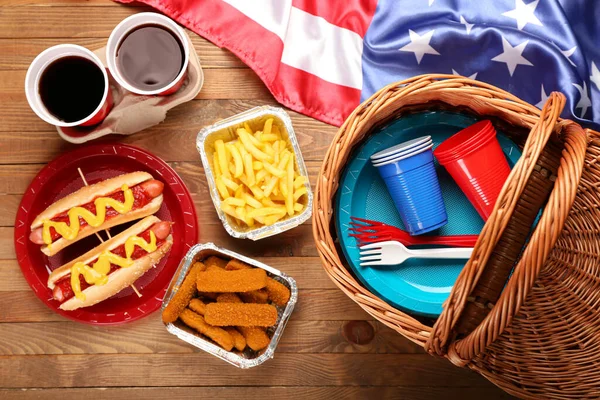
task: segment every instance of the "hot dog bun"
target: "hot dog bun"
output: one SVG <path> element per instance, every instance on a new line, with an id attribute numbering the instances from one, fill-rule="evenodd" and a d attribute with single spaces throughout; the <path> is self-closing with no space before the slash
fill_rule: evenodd
<path id="1" fill-rule="evenodd" d="M 50 219 L 63 212 L 67 211 L 72 208 L 90 202 L 96 198 L 112 193 L 120 189 L 123 183 L 131 187 L 148 180 L 153 179 L 152 175 L 146 172 L 134 172 L 117 176 L 97 183 L 89 186 L 85 186 L 52 204 L 36 217 L 31 226 L 32 230 L 38 227 L 42 226 L 44 220 Z"/>
<path id="2" fill-rule="evenodd" d="M 31 225 L 31 229 L 33 230 L 42 226 L 44 220 L 52 219 L 53 217 L 74 207 L 88 203 L 99 197 L 107 195 L 119 190 L 125 184 L 132 187 L 148 180 L 153 179 L 152 175 L 146 172 L 133 172 L 108 179 L 92 185 L 83 187 L 75 192 L 55 202 L 38 215 Z M 53 242 L 50 246 L 43 245 L 41 249 L 44 254 L 51 256 L 57 253 L 64 248 L 79 240 L 102 230 L 147 216 L 153 214 L 159 210 L 163 201 L 162 193 L 145 206 L 127 213 L 118 215 L 110 219 L 100 226 L 95 228 L 89 225 L 81 228 L 76 238 L 72 240 L 68 240 L 62 237 Z"/>
<path id="3" fill-rule="evenodd" d="M 48 256 L 52 256 L 73 243 L 88 236 L 100 231 L 125 223 L 151 215 L 157 212 L 161 207 L 163 200 L 162 194 L 143 207 L 124 214 L 120 214 L 106 221 L 100 226 L 95 228 L 89 225 L 87 225 L 80 229 L 79 233 L 75 239 L 71 240 L 61 237 L 55 241 L 50 246 L 44 245 L 42 246 L 41 251 Z"/>
<path id="4" fill-rule="evenodd" d="M 114 295 L 130 285 L 161 260 L 170 249 L 174 240 L 170 234 L 161 246 L 157 250 L 134 261 L 132 267 L 122 268 L 108 275 L 108 282 L 104 285 L 93 285 L 87 288 L 83 292 L 87 298 L 83 301 L 74 297 L 66 301 L 60 305 L 60 309 L 69 311 L 84 307 L 92 306 Z M 145 231 L 156 223 L 161 220 L 154 216 L 150 216 L 145 218 L 126 230 L 74 260 L 60 267 L 52 272 L 48 279 L 48 287 L 53 290 L 55 282 L 69 274 L 73 265 L 78 262 L 83 262 L 87 264 L 96 259 L 103 251 L 113 249 L 120 245 L 124 244 L 129 237 Z"/>

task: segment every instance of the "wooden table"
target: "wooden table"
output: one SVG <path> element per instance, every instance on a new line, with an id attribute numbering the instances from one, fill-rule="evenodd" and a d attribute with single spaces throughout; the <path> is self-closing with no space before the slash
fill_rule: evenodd
<path id="1" fill-rule="evenodd" d="M 205 176 L 193 142 L 201 127 L 255 106 L 276 103 L 257 76 L 230 53 L 191 33 L 193 43 L 204 67 L 205 84 L 197 99 L 172 110 L 163 124 L 129 137 L 113 139 L 145 148 L 167 161 L 178 172 L 192 192 L 201 226 L 201 238 L 256 258 L 286 272 L 297 280 L 300 290 L 298 303 L 273 360 L 253 370 L 240 370 L 179 340 L 166 332 L 157 313 L 137 322 L 117 327 L 94 327 L 71 322 L 52 312 L 37 299 L 21 275 L 13 247 L 13 224 L 20 199 L 31 179 L 48 162 L 63 152 L 76 147 L 61 140 L 53 127 L 38 119 L 28 106 L 23 88 L 26 69 L 37 53 L 50 46 L 61 43 L 76 43 L 94 50 L 104 45 L 111 30 L 124 17 L 148 8 L 117 5 L 107 0 L 2 0 L 0 7 L 0 399 L 49 398 L 130 399 L 140 397 L 155 399 L 187 397 L 256 399 L 302 398 L 353 399 L 374 398 L 427 399 L 448 398 L 473 399 L 509 398 L 503 392 L 476 374 L 425 354 L 420 348 L 376 321 L 335 287 L 322 268 L 313 241 L 310 222 L 274 238 L 254 243 L 231 239 L 220 224 L 208 195 Z M 324 154 L 337 129 L 290 111 L 311 178 L 314 183 Z"/>

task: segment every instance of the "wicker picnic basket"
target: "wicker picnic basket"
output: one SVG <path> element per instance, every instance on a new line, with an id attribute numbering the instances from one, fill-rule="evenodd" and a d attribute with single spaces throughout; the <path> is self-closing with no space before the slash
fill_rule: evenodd
<path id="1" fill-rule="evenodd" d="M 563 94 L 552 93 L 542 111 L 506 92 L 485 83 L 450 75 L 424 75 L 384 87 L 356 109 L 339 130 L 327 153 L 316 185 L 313 229 L 316 245 L 327 273 L 344 292 L 375 318 L 421 346 L 431 354 L 445 357 L 458 366 L 468 366 L 511 394 L 524 398 L 599 398 L 600 388 L 600 134 L 558 117 L 566 103 Z M 364 288 L 344 265 L 332 220 L 332 206 L 340 175 L 353 149 L 375 128 L 405 113 L 436 108 L 456 110 L 490 119 L 522 147 L 523 155 L 512 171 L 502 190 L 493 213 L 483 228 L 471 258 L 460 274 L 440 316 L 434 323 L 415 318 L 392 307 Z M 544 211 L 535 226 L 534 222 L 540 209 Z"/>

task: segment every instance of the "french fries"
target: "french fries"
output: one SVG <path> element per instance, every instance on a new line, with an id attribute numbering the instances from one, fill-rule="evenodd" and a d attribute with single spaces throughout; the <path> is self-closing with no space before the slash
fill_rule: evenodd
<path id="1" fill-rule="evenodd" d="M 221 198 L 221 210 L 239 224 L 251 227 L 274 224 L 286 217 L 291 217 L 304 211 L 306 202 L 301 198 L 308 194 L 305 185 L 308 181 L 307 177 L 299 175 L 294 154 L 272 118 L 268 118 L 265 122 L 262 130 L 252 131 L 248 123 L 236 130 L 237 139 L 227 142 L 220 140 L 215 141 L 212 167 L 218 192 Z"/>
<path id="2" fill-rule="evenodd" d="M 230 143 L 228 147 L 234 161 L 234 167 L 235 171 L 234 176 L 235 178 L 239 178 L 242 174 L 244 169 L 243 163 L 241 155 L 239 151 L 234 145 L 231 144 Z"/>

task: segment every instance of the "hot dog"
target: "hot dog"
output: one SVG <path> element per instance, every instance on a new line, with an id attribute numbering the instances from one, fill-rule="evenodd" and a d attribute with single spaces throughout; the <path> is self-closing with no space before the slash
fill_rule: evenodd
<path id="1" fill-rule="evenodd" d="M 41 249 L 46 255 L 51 256 L 73 243 L 83 238 L 102 230 L 153 214 L 160 208 L 163 200 L 162 195 L 164 184 L 145 172 L 134 172 L 115 177 L 89 186 L 84 187 L 52 204 L 36 217 L 31 226 L 30 240 L 34 243 L 41 245 Z"/>
<path id="2" fill-rule="evenodd" d="M 49 275 L 48 286 L 52 291 L 54 299 L 61 303 L 59 308 L 65 310 L 73 310 L 94 305 L 114 295 L 130 285 L 162 259 L 172 246 L 171 222 L 163 221 L 154 216 L 148 216 L 126 230 L 74 260 L 56 269 Z"/>

